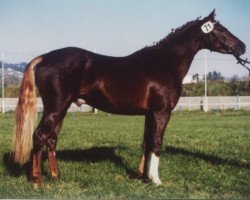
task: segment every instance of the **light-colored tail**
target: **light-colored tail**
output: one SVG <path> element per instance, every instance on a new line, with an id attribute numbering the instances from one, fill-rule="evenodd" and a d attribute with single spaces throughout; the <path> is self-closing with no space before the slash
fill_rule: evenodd
<path id="1" fill-rule="evenodd" d="M 30 62 L 25 71 L 21 85 L 19 93 L 19 99 L 18 104 L 16 110 L 16 119 L 14 128 L 13 132 L 12 145 L 12 155 L 15 162 L 22 164 L 26 163 L 29 159 L 33 144 L 32 134 L 33 135 L 37 112 L 36 111 L 36 90 L 35 81 L 34 70 L 33 70 L 36 65 L 42 61 L 42 57 L 37 57 Z"/>

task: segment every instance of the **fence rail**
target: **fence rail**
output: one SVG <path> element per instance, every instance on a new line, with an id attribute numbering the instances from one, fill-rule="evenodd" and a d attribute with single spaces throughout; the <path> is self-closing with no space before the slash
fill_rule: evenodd
<path id="1" fill-rule="evenodd" d="M 250 110 L 250 96 L 221 96 L 219 97 L 207 97 L 207 106 L 208 110 L 212 110 L 214 109 L 218 110 L 229 109 L 245 109 Z M 203 110 L 204 107 L 205 109 L 205 98 L 203 97 L 181 97 L 175 109 L 176 110 Z M 4 103 L 2 98 L 1 100 L 0 98 L 0 112 L 1 112 L 5 111 L 6 112 L 15 110 L 18 100 L 18 98 L 4 98 Z M 72 103 L 68 111 L 69 112 L 89 112 L 93 110 L 93 108 L 87 105 L 82 105 L 81 107 L 77 107 L 74 103 Z M 39 99 L 38 97 L 37 102 L 38 111 L 41 112 L 43 111 L 43 107 L 42 102 L 40 98 Z"/>
<path id="2" fill-rule="evenodd" d="M 246 109 L 250 110 L 250 96 L 220 96 L 216 97 L 212 96 L 214 97 L 207 97 L 207 104 L 206 106 L 205 103 L 205 97 L 181 97 L 175 109 L 176 110 L 202 110 L 207 106 L 207 109 L 210 110 L 217 109 L 215 110 L 233 109 L 237 109 L 235 110 L 242 109 Z"/>

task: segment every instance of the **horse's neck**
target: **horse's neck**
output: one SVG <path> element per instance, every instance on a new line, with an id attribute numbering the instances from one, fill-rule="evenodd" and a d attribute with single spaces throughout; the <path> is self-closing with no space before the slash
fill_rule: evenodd
<path id="1" fill-rule="evenodd" d="M 156 66 L 164 68 L 168 68 L 170 70 L 163 70 L 169 73 L 169 71 L 177 73 L 176 75 L 179 77 L 180 81 L 185 77 L 189 69 L 194 57 L 199 50 L 200 45 L 199 36 L 189 31 L 185 32 L 181 34 L 177 37 L 170 41 L 168 41 L 164 44 L 158 44 L 158 45 L 140 50 L 129 56 L 135 57 L 135 61 L 140 63 L 143 62 L 143 66 L 147 62 L 152 63 L 152 67 Z"/>
<path id="2" fill-rule="evenodd" d="M 167 53 L 168 52 L 170 52 L 171 57 L 175 56 L 175 66 L 174 66 L 178 72 L 179 75 L 181 80 L 185 77 L 189 69 L 194 57 L 200 49 L 200 44 L 199 37 L 194 34 L 191 37 L 191 33 L 190 35 L 183 33 L 177 38 L 168 46 L 166 46 Z"/>

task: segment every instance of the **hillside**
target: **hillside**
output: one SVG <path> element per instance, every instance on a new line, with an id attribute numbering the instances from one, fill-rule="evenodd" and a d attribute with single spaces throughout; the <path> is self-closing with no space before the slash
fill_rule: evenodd
<path id="1" fill-rule="evenodd" d="M 4 68 L 5 86 L 14 85 L 19 85 L 20 82 L 23 76 L 23 73 L 26 67 L 27 63 L 22 62 L 22 63 L 13 64 L 8 63 L 4 63 Z M 2 70 L 0 70 L 0 76 L 2 77 Z M 2 84 L 2 79 L 0 80 L 0 84 Z M 2 64 L 2 62 L 0 62 L 0 67 Z"/>
<path id="2" fill-rule="evenodd" d="M 4 63 L 4 68 L 7 69 L 11 69 L 18 72 L 24 72 L 25 68 L 26 68 L 27 64 L 26 62 L 23 62 L 19 63 L 15 63 L 17 64 L 9 63 Z M 0 65 L 1 67 L 2 63 L 0 60 Z"/>

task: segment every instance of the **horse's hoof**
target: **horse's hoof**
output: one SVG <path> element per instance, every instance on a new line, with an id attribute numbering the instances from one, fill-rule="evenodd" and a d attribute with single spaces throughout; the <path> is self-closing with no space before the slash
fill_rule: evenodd
<path id="1" fill-rule="evenodd" d="M 159 177 L 155 177 L 151 176 L 149 178 L 152 182 L 153 183 L 157 186 L 158 186 L 162 184 L 161 179 L 160 181 Z"/>
<path id="2" fill-rule="evenodd" d="M 142 178 L 144 174 L 140 171 L 137 172 L 137 177 L 140 178 Z"/>
<path id="3" fill-rule="evenodd" d="M 59 179 L 60 178 L 59 175 L 51 175 L 51 178 L 55 180 Z"/>
<path id="4" fill-rule="evenodd" d="M 42 185 L 41 183 L 33 183 L 33 189 L 35 190 L 39 189 Z"/>
<path id="5" fill-rule="evenodd" d="M 34 180 L 33 185 L 33 189 L 35 189 L 35 190 L 41 187 L 42 185 L 42 180 Z"/>
<path id="6" fill-rule="evenodd" d="M 147 179 L 147 174 L 144 173 L 140 171 L 138 171 L 137 174 L 137 178 L 142 179 Z"/>
<path id="7" fill-rule="evenodd" d="M 59 179 L 60 178 L 60 174 L 57 172 L 59 171 L 55 172 L 51 172 L 51 178 L 54 179 Z"/>

